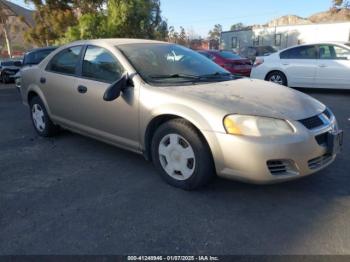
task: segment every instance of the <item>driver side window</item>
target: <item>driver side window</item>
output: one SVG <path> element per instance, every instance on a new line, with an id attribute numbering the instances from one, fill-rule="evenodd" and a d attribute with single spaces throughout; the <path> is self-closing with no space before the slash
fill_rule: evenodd
<path id="1" fill-rule="evenodd" d="M 110 52 L 105 49 L 101 47 L 93 46 L 88 46 L 85 53 L 83 61 L 82 70 L 82 76 L 90 79 L 103 82 L 112 83 L 118 80 L 122 75 L 124 71 L 123 67 L 121 65 L 117 60 Z"/>
<path id="2" fill-rule="evenodd" d="M 334 59 L 341 60 L 349 60 L 350 56 L 350 50 L 344 48 L 339 46 L 334 46 L 334 50 L 336 58 Z"/>
<path id="3" fill-rule="evenodd" d="M 331 45 L 320 45 L 319 48 L 319 53 L 320 59 L 342 60 L 348 60 L 350 57 L 350 50 L 344 48 L 339 46 Z"/>

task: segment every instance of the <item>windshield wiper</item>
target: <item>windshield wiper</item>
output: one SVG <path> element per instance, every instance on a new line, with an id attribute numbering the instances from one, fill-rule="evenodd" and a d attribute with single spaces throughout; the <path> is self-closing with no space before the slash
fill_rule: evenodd
<path id="1" fill-rule="evenodd" d="M 184 74 L 179 73 L 181 74 L 177 74 L 161 75 L 150 75 L 149 77 L 153 79 L 166 79 L 177 78 L 194 79 L 199 79 L 202 77 L 198 75 Z"/>
<path id="2" fill-rule="evenodd" d="M 201 75 L 196 75 L 177 73 L 179 74 L 159 75 L 152 75 L 148 76 L 154 80 L 175 79 L 183 79 L 185 80 L 180 80 L 177 82 L 194 82 L 192 83 L 199 82 L 205 82 L 218 81 L 224 78 L 225 80 L 232 79 L 233 75 L 229 73 L 221 72 L 214 72 L 216 73 Z"/>
<path id="3" fill-rule="evenodd" d="M 215 78 L 225 76 L 230 77 L 228 76 L 232 76 L 232 74 L 223 72 L 215 72 L 215 73 L 203 75 L 200 75 L 200 78 Z"/>

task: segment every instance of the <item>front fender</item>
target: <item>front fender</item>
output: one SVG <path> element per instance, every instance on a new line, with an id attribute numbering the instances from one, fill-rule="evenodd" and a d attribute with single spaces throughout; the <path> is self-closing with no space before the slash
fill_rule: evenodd
<path id="1" fill-rule="evenodd" d="M 153 119 L 163 116 L 169 116 L 182 118 L 186 120 L 196 127 L 202 135 L 206 141 L 212 154 L 215 164 L 217 170 L 219 170 L 222 166 L 221 162 L 216 161 L 216 159 L 222 159 L 223 154 L 218 142 L 215 129 L 210 122 L 210 116 L 206 116 L 190 107 L 182 105 L 174 104 L 169 104 L 166 106 L 163 105 L 158 107 L 151 110 L 149 115 L 143 119 L 141 124 L 142 126 L 141 130 L 144 130 L 143 134 L 145 134 L 149 126 Z M 146 145 L 145 136 L 141 134 L 141 144 L 143 148 L 147 151 L 148 145 Z M 222 125 L 222 122 L 219 123 Z"/>
<path id="2" fill-rule="evenodd" d="M 174 104 L 169 104 L 166 106 L 163 105 L 157 108 L 154 108 L 151 112 L 149 122 L 154 118 L 163 115 L 172 115 L 177 116 L 181 118 L 183 118 L 190 122 L 200 130 L 203 131 L 212 131 L 213 128 L 210 125 L 207 119 L 202 115 L 198 112 L 192 108 L 187 106 Z"/>

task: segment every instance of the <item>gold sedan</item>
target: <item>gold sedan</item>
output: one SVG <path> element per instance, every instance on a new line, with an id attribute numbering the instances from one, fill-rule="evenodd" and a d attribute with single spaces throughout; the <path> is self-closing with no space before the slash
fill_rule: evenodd
<path id="1" fill-rule="evenodd" d="M 205 184 L 216 175 L 256 183 L 272 183 L 303 177 L 322 169 L 331 163 L 339 152 L 342 144 L 342 131 L 338 129 L 335 117 L 327 107 L 318 101 L 300 92 L 271 83 L 234 76 L 205 57 L 189 49 L 173 44 L 148 40 L 126 39 L 102 39 L 75 42 L 57 49 L 38 65 L 23 69 L 21 73 L 22 78 L 21 93 L 24 104 L 29 105 L 34 127 L 40 136 L 54 136 L 61 127 L 144 155 L 146 159 L 152 160 L 162 176 L 169 184 L 185 189 L 194 189 Z"/>

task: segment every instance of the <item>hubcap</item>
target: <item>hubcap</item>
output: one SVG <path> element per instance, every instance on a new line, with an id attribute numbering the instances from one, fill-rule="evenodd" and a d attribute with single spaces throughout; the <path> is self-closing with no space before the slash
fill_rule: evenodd
<path id="1" fill-rule="evenodd" d="M 38 131 L 43 132 L 45 129 L 44 112 L 39 104 L 34 104 L 32 108 L 32 118 L 35 126 Z"/>
<path id="2" fill-rule="evenodd" d="M 167 134 L 160 142 L 158 150 L 159 154 L 159 159 L 162 166 L 168 175 L 175 179 L 180 180 L 185 180 L 192 176 L 194 172 L 195 168 L 195 155 L 193 150 L 189 142 L 181 136 L 177 134 Z"/>
<path id="3" fill-rule="evenodd" d="M 281 76 L 279 75 L 273 75 L 270 77 L 270 81 L 280 85 L 283 85 L 283 80 Z"/>

